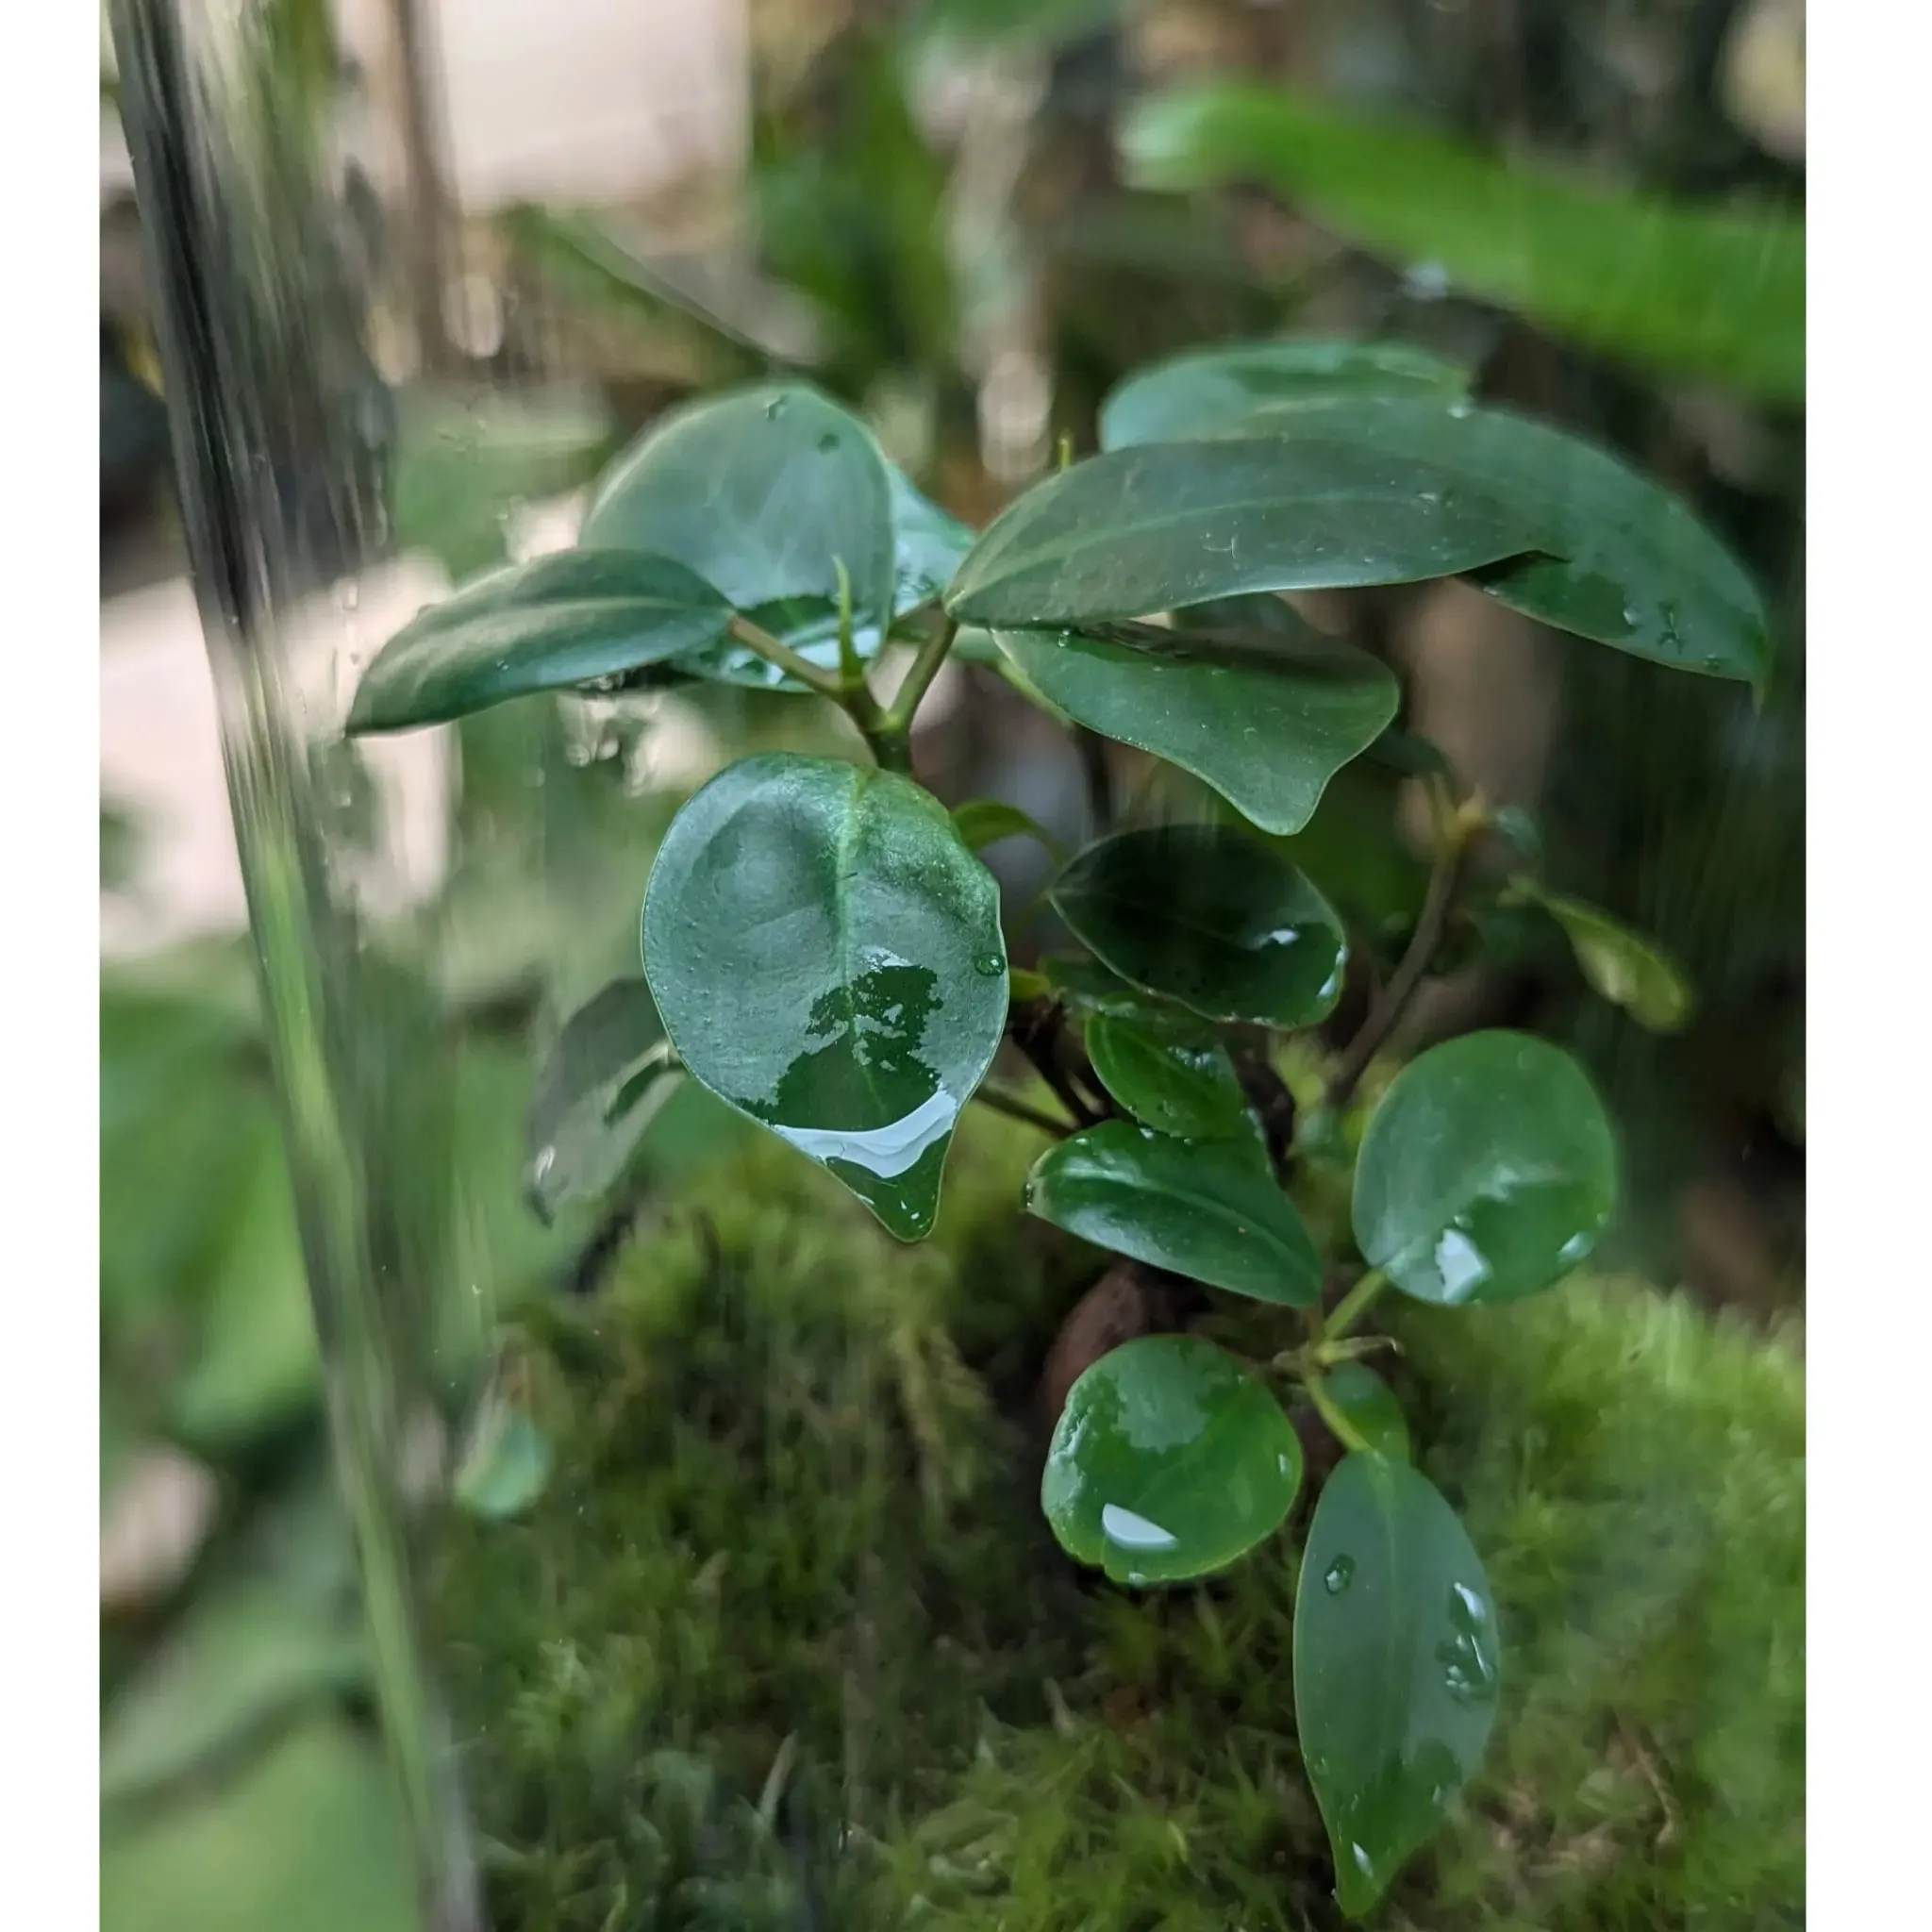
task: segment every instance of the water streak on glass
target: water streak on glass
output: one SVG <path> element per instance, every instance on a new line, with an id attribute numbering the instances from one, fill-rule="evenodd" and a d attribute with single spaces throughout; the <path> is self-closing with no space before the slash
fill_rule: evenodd
<path id="1" fill-rule="evenodd" d="M 403 1799 L 425 1923 L 438 1932 L 467 1932 L 482 1924 L 478 1890 L 442 1715 L 426 1670 L 400 1474 L 406 1430 L 433 1393 L 425 1315 L 445 1269 L 447 1216 L 432 1209 L 446 1176 L 431 1115 L 446 1086 L 425 1060 L 436 1033 L 367 946 L 352 868 L 326 840 L 332 811 L 364 775 L 326 718 L 300 694 L 292 661 L 295 616 L 383 546 L 380 484 L 389 397 L 363 348 L 361 310 L 330 177 L 324 109 L 331 77 L 267 4 L 111 0 L 111 23 L 124 90 L 124 117 L 147 237 L 185 525 L 214 681 L 235 828 L 256 943 L 341 1481 L 356 1536 L 378 1697 Z"/>

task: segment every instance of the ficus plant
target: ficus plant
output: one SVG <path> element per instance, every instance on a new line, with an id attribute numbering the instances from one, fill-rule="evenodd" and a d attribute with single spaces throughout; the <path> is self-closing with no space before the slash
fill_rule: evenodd
<path id="1" fill-rule="evenodd" d="M 730 764 L 684 804 L 659 847 L 641 906 L 642 977 L 611 984 L 561 1028 L 541 1074 L 531 1119 L 531 1193 L 540 1211 L 613 1194 L 665 1084 L 684 1074 L 830 1171 L 902 1241 L 931 1230 L 954 1128 L 972 1101 L 1027 1118 L 1052 1141 L 1027 1181 L 1026 1209 L 1091 1243 L 1280 1312 L 1279 1352 L 1243 1359 L 1198 1332 L 1145 1336 L 1101 1356 L 1071 1388 L 1044 1466 L 1042 1507 L 1063 1547 L 1125 1588 L 1199 1579 L 1277 1538 L 1305 1477 L 1294 1391 L 1340 1443 L 1301 1550 L 1292 1664 L 1302 1754 L 1332 1840 L 1341 1907 L 1363 1914 L 1434 1830 L 1486 1747 L 1504 1668 L 1491 1588 L 1457 1514 L 1413 1460 L 1406 1421 L 1358 1324 L 1379 1294 L 1457 1307 L 1505 1303 L 1552 1288 L 1598 1247 L 1617 1204 L 1618 1151 L 1588 1075 L 1557 1045 L 1505 1030 L 1451 1039 L 1382 1079 L 1395 1023 L 1459 930 L 1500 913 L 1553 920 L 1593 988 L 1657 1028 L 1682 1024 L 1690 996 L 1669 960 L 1606 914 L 1541 882 L 1531 825 L 1463 789 L 1434 747 L 1397 729 L 1398 683 L 1381 660 L 1308 626 L 1281 593 L 1456 578 L 1554 628 L 1674 669 L 1762 686 L 1771 651 L 1765 613 L 1747 575 L 1685 507 L 1593 444 L 1472 397 L 1466 371 L 1413 347 L 1286 340 L 1189 356 L 1137 375 L 1106 402 L 1098 455 L 1061 465 L 976 535 L 924 500 L 852 415 L 808 387 L 758 387 L 696 401 L 653 425 L 601 478 L 575 547 L 483 576 L 415 618 L 369 664 L 347 724 L 354 734 L 424 726 L 535 692 L 603 693 L 698 678 L 795 692 L 842 708 L 871 760 L 772 753 Z M 950 811 L 917 781 L 909 750 L 919 705 L 951 653 L 994 668 L 1056 718 L 1188 773 L 1221 802 L 1206 823 L 1123 823 L 1065 859 L 1048 896 L 1074 948 L 1013 969 L 984 844 L 1040 829 L 1009 805 L 976 799 Z M 1325 1048 L 1354 938 L 1333 902 L 1287 855 L 1342 766 L 1370 757 L 1427 794 L 1427 891 L 1354 1038 Z M 1346 1176 L 1348 1210 L 1316 1235 L 1301 1183 L 1318 1166 Z M 1296 1111 L 1281 1072 L 1296 1040 L 1324 1083 Z M 1027 1090 L 988 1078 L 1005 1044 L 1035 1074 Z"/>

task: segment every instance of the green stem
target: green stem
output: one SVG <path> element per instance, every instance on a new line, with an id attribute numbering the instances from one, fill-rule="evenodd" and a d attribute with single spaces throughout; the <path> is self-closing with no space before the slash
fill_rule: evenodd
<path id="1" fill-rule="evenodd" d="M 1073 1123 L 1057 1117 L 1001 1088 L 984 1084 L 974 1093 L 973 1099 L 991 1110 L 1034 1126 L 1058 1139 L 1066 1139 L 1077 1130 Z"/>
<path id="2" fill-rule="evenodd" d="M 1462 876 L 1469 838 L 1481 820 L 1459 813 L 1449 816 L 1442 828 L 1438 854 L 1418 922 L 1402 959 L 1357 1036 L 1348 1043 L 1324 1097 L 1324 1105 L 1338 1112 L 1344 1108 L 1374 1059 L 1387 1042 L 1421 984 L 1440 946 Z"/>
<path id="3" fill-rule="evenodd" d="M 809 689 L 842 704 L 847 694 L 840 675 L 809 662 L 785 643 L 741 614 L 732 613 L 726 628 L 734 640 Z"/>
<path id="4" fill-rule="evenodd" d="M 1326 1324 L 1326 1341 L 1333 1342 L 1345 1338 L 1388 1284 L 1388 1277 L 1379 1270 L 1371 1270 L 1357 1280 L 1340 1302 Z"/>
<path id="5" fill-rule="evenodd" d="M 1304 1385 L 1311 1402 L 1325 1425 L 1345 1449 L 1353 1453 L 1373 1453 L 1370 1445 L 1338 1407 L 1318 1373 L 1308 1372 L 1306 1376 Z"/>
<path id="6" fill-rule="evenodd" d="M 901 736 L 908 735 L 918 707 L 952 648 L 958 626 L 955 621 L 946 617 L 923 643 L 883 719 L 885 728 Z"/>

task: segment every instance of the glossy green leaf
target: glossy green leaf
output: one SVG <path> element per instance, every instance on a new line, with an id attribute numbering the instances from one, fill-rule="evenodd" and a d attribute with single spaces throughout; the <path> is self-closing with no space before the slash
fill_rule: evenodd
<path id="1" fill-rule="evenodd" d="M 1319 222 L 1363 248 L 1407 265 L 1428 265 L 1459 291 L 1512 309 L 1587 346 L 1661 372 L 1713 380 L 1776 402 L 1802 402 L 1805 392 L 1805 229 L 1801 214 L 1666 200 L 1604 187 L 1510 157 L 1495 158 L 1407 125 L 1366 118 L 1260 88 L 1223 84 L 1153 99 L 1130 115 L 1122 138 L 1131 175 L 1141 185 L 1182 191 L 1262 180 Z"/>
<path id="2" fill-rule="evenodd" d="M 1590 904 L 1545 891 L 1531 879 L 1514 880 L 1514 890 L 1542 908 L 1565 933 L 1584 978 L 1602 998 L 1627 1010 L 1646 1030 L 1665 1034 L 1678 1032 L 1689 1023 L 1695 1004 L 1692 991 L 1681 969 L 1655 943 Z"/>
<path id="3" fill-rule="evenodd" d="M 1506 1302 L 1547 1288 L 1589 1257 L 1610 1221 L 1617 1194 L 1617 1155 L 1612 1129 L 1588 1076 L 1567 1053 L 1541 1040 L 1507 1031 L 1485 1031 L 1432 1047 L 1399 1074 L 1368 1124 L 1354 1185 L 1353 1223 L 1360 1252 L 1399 1288 L 1421 1301 L 1453 1305 Z"/>
<path id="4" fill-rule="evenodd" d="M 731 612 L 717 591 L 679 563 L 643 553 L 571 549 L 491 574 L 426 609 L 388 641 L 361 677 L 346 724 L 351 734 L 392 731 L 452 720 L 532 692 L 568 689 L 677 657 L 724 638 Z"/>
<path id="5" fill-rule="evenodd" d="M 1448 575 L 1519 556 L 1533 543 L 1522 517 L 1429 460 L 1307 438 L 1269 437 L 1150 445 L 1101 455 L 1049 478 L 1020 497 L 987 529 L 960 567 L 946 599 L 949 613 L 962 623 L 991 627 L 1042 628 L 1140 616 L 1241 593 L 1402 583 Z"/>
<path id="6" fill-rule="evenodd" d="M 866 425 L 810 388 L 778 385 L 736 391 L 680 408 L 653 426 L 603 479 L 585 520 L 579 542 L 588 547 L 635 550 L 671 558 L 712 583 L 733 608 L 826 668 L 838 662 L 839 562 L 849 574 L 856 640 L 864 655 L 878 648 L 895 607 L 898 572 L 892 484 L 888 466 Z M 795 686 L 763 659 L 729 641 L 684 655 L 682 667 L 708 676 L 756 686 Z"/>
<path id="7" fill-rule="evenodd" d="M 1335 1855 L 1338 1900 L 1346 1914 L 1358 1919 L 1381 1897 L 1405 1862 L 1438 1829 L 1448 1803 L 1475 1770 L 1493 1726 L 1501 1678 L 1495 1604 L 1481 1564 L 1456 1512 L 1425 1478 L 1404 1462 L 1358 1452 L 1343 1458 L 1322 1490 L 1307 1533 L 1296 1599 L 1292 1653 L 1298 1739 Z"/>
<path id="8" fill-rule="evenodd" d="M 1411 1443 L 1407 1420 L 1391 1390 L 1379 1374 L 1360 1360 L 1344 1360 L 1322 1371 L 1325 1393 L 1373 1452 L 1394 1460 L 1411 1460 Z"/>
<path id="9" fill-rule="evenodd" d="M 566 1201 L 600 1196 L 619 1179 L 659 1106 L 675 1088 L 675 1070 L 649 989 L 641 978 L 612 981 L 565 1023 L 542 1064 L 527 1118 L 528 1193 L 539 1215 L 548 1223 Z"/>
<path id="10" fill-rule="evenodd" d="M 1263 841 L 1229 826 L 1180 825 L 1128 831 L 1093 844 L 1079 854 L 1052 889 L 1051 901 L 1075 935 L 1107 966 L 1130 982 L 1216 1021 L 1296 1028 L 1311 1024 L 1332 1010 L 1340 994 L 1346 949 L 1339 917 L 1304 875 Z"/>
<path id="11" fill-rule="evenodd" d="M 1137 1586 L 1182 1581 L 1222 1569 L 1278 1529 L 1292 1506 L 1302 1476 L 1303 1456 L 1298 1437 L 1273 1393 L 1262 1382 L 1213 1343 L 1191 1336 L 1158 1336 L 1131 1341 L 1105 1355 L 1075 1381 L 1055 1431 L 1041 1483 L 1042 1510 L 1061 1545 L 1078 1560 L 1103 1570 L 1114 1581 Z"/>
<path id="12" fill-rule="evenodd" d="M 1115 1120 L 1086 1130 L 1046 1151 L 1029 1175 L 1026 1205 L 1032 1214 L 1082 1239 L 1140 1261 L 1259 1301 L 1306 1308 L 1317 1302 L 1321 1285 L 1321 1261 L 1294 1205 L 1238 1141 L 1183 1141 Z"/>
<path id="13" fill-rule="evenodd" d="M 1333 773 L 1367 748 L 1394 716 L 1400 697 L 1395 678 L 1378 659 L 1307 628 L 1291 649 L 1282 639 L 1272 655 L 1252 639 L 1230 632 L 1174 631 L 1142 625 L 1127 642 L 1069 631 L 998 631 L 998 645 L 1035 689 L 1074 721 L 1195 774 L 1262 830 L 1291 834 L 1308 822 Z"/>
<path id="14" fill-rule="evenodd" d="M 1273 433 L 1291 445 L 1303 438 L 1427 461 L 1500 506 L 1530 551 L 1541 552 L 1476 570 L 1473 579 L 1491 596 L 1541 622 L 1675 669 L 1761 684 L 1771 666 L 1772 640 L 1762 598 L 1741 566 L 1683 503 L 1603 449 L 1564 430 L 1501 409 L 1370 397 L 1254 415 L 1240 428 L 1241 441 Z"/>
<path id="15" fill-rule="evenodd" d="M 1021 837 L 1032 839 L 1051 854 L 1060 851 L 1059 842 L 1022 808 L 996 799 L 980 799 L 965 802 L 952 812 L 953 823 L 962 841 L 975 853 L 1008 839 Z"/>
<path id="16" fill-rule="evenodd" d="M 1252 1133 L 1249 1105 L 1226 1048 L 1202 1028 L 1182 1032 L 1142 1016 L 1098 1012 L 1088 1018 L 1083 1040 L 1094 1071 L 1112 1097 L 1141 1124 L 1165 1134 L 1211 1140 L 1243 1137 Z"/>
<path id="17" fill-rule="evenodd" d="M 676 816 L 651 872 L 642 922 L 645 972 L 670 1038 L 692 1077 L 830 1170 L 901 1240 L 920 1239 L 930 1230 L 953 1125 L 996 1054 L 1008 1013 L 1007 962 L 995 880 L 963 845 L 943 808 L 909 778 L 827 758 L 778 754 L 743 759 L 706 784 Z"/>
<path id="18" fill-rule="evenodd" d="M 1471 371 L 1420 348 L 1398 342 L 1358 342 L 1314 338 L 1235 344 L 1188 353 L 1137 372 L 1109 393 L 1099 415 L 1103 449 L 1189 440 L 1231 428 L 1261 405 L 1283 406 L 1359 394 L 1457 398 L 1469 392 Z"/>

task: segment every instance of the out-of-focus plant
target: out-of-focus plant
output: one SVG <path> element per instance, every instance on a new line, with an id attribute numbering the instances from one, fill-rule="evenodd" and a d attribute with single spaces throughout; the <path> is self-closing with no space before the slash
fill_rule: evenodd
<path id="1" fill-rule="evenodd" d="M 562 1028 L 528 1119 L 530 1196 L 546 1216 L 573 1199 L 620 1204 L 637 1138 L 682 1074 L 828 1170 L 902 1241 L 930 1232 L 953 1130 L 971 1100 L 1022 1117 L 1054 1140 L 1028 1182 L 1029 1211 L 1106 1249 L 1282 1311 L 1278 1352 L 1238 1359 L 1202 1331 L 1148 1336 L 1103 1355 L 1072 1387 L 1047 1464 L 1041 1503 L 1067 1550 L 1134 1589 L 1209 1574 L 1274 1535 L 1302 1487 L 1305 1448 L 1272 1384 L 1302 1388 L 1343 1453 L 1320 1491 L 1301 1557 L 1294 1653 L 1303 1754 L 1332 1838 L 1342 1906 L 1363 1913 L 1436 1826 L 1488 1740 L 1502 1665 L 1490 1584 L 1451 1507 L 1418 1471 L 1362 1318 L 1389 1289 L 1438 1306 L 1502 1304 L 1551 1288 L 1596 1250 L 1616 1211 L 1620 1163 L 1611 1124 L 1583 1070 L 1557 1046 L 1519 1032 L 1481 1031 L 1433 1047 L 1387 1078 L 1392 1035 L 1430 974 L 1511 915 L 1550 921 L 1591 987 L 1647 1026 L 1679 1026 L 1690 996 L 1672 962 L 1607 914 L 1541 880 L 1534 829 L 1461 784 L 1435 746 L 1397 731 L 1398 686 L 1380 661 L 1303 623 L 1280 593 L 1462 578 L 1500 604 L 1650 665 L 1761 688 L 1772 668 L 1771 625 L 1751 578 L 1682 503 L 1591 442 L 1472 397 L 1466 370 L 1415 347 L 1288 340 L 1178 358 L 1123 384 L 1101 413 L 1102 452 L 1026 491 L 977 537 L 925 501 L 847 411 L 799 383 L 741 388 L 666 416 L 604 472 L 575 547 L 473 580 L 394 635 L 361 677 L 349 732 L 404 731 L 547 693 L 610 693 L 667 664 L 696 679 L 813 695 L 842 711 L 871 761 L 781 752 L 730 764 L 683 806 L 660 845 L 641 909 L 643 975 L 613 982 Z M 1082 951 L 1011 970 L 996 886 L 975 848 L 1036 830 L 1010 808 L 977 800 L 950 814 L 912 774 L 911 726 L 936 675 L 963 644 L 1054 716 L 1192 774 L 1218 801 L 1206 823 L 1123 823 L 1065 860 L 1050 900 Z M 1369 758 L 1422 788 L 1431 832 L 1425 897 L 1391 975 L 1299 1097 L 1283 1070 L 1336 1010 L 1352 948 L 1348 919 L 1274 841 L 1303 834 L 1339 772 Z M 1032 1067 L 1032 1092 L 987 1077 L 1006 1047 Z"/>

